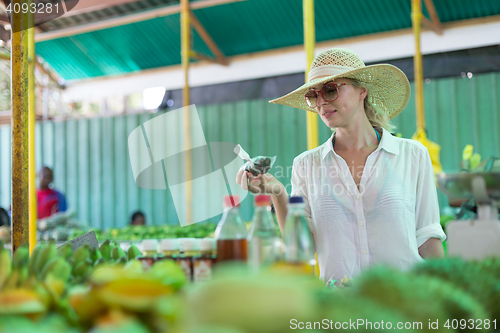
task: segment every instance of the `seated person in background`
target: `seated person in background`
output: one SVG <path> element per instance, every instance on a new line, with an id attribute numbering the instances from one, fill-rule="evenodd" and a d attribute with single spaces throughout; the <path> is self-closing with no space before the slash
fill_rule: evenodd
<path id="1" fill-rule="evenodd" d="M 6 210 L 5 209 L 0 207 L 0 226 L 10 226 L 10 218 Z"/>
<path id="2" fill-rule="evenodd" d="M 136 212 L 132 214 L 130 225 L 146 225 L 146 222 L 144 214 L 140 211 L 136 211 Z"/>
<path id="3" fill-rule="evenodd" d="M 66 200 L 63 194 L 52 188 L 54 187 L 49 185 L 53 182 L 53 173 L 51 169 L 43 165 L 39 173 L 39 187 L 37 190 L 37 210 L 38 214 L 37 218 L 42 219 L 48 217 L 57 212 L 62 212 L 66 211 L 67 207 Z"/>

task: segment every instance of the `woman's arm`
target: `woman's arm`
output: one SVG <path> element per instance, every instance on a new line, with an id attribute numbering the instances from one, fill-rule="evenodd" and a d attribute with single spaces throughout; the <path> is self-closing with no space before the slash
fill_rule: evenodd
<path id="1" fill-rule="evenodd" d="M 418 249 L 419 253 L 422 258 L 430 258 L 434 257 L 441 258 L 445 256 L 443 246 L 441 240 L 438 238 L 429 238 L 428 240 L 421 245 Z"/>
<path id="2" fill-rule="evenodd" d="M 271 196 L 276 213 L 277 218 L 280 229 L 283 235 L 284 233 L 284 229 L 287 213 L 288 194 L 287 193 L 284 187 L 283 186 L 283 190 L 280 194 Z"/>

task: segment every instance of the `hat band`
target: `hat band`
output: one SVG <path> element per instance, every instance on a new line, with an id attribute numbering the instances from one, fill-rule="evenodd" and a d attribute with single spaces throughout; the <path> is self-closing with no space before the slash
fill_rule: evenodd
<path id="1" fill-rule="evenodd" d="M 342 74 L 349 71 L 355 70 L 356 68 L 346 66 L 336 65 L 325 65 L 317 67 L 316 67 L 310 70 L 309 73 L 308 77 L 308 81 L 310 81 L 316 78 L 324 76 L 332 76 Z"/>

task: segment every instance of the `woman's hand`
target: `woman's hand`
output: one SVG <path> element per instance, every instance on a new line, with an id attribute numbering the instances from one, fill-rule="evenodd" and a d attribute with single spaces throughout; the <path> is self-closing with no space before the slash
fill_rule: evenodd
<path id="1" fill-rule="evenodd" d="M 277 180 L 274 176 L 268 173 L 263 175 L 254 176 L 251 172 L 241 169 L 238 173 L 236 179 L 236 183 L 240 185 L 244 189 L 252 193 L 257 194 L 266 194 L 271 195 L 278 196 L 285 192 L 285 188 L 282 183 Z"/>

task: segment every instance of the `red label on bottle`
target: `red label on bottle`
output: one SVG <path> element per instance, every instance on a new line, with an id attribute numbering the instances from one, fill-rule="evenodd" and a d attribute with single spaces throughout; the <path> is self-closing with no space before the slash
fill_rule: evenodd
<path id="1" fill-rule="evenodd" d="M 209 281 L 212 277 L 212 259 L 196 259 L 194 263 L 193 281 L 196 283 L 197 282 Z"/>

